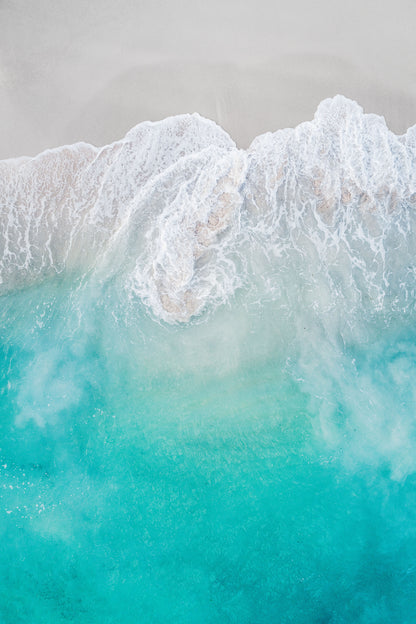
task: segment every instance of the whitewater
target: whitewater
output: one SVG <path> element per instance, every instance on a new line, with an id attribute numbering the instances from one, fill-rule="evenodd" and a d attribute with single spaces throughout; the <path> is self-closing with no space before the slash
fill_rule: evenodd
<path id="1" fill-rule="evenodd" d="M 194 113 L 136 125 L 123 139 L 101 148 L 84 143 L 47 150 L 37 156 L 0 161 L 0 415 L 0 530 L 2 534 L 0 624 L 73 622 L 280 623 L 411 623 L 416 619 L 416 450 L 416 317 L 416 126 L 396 137 L 379 115 L 365 114 L 357 103 L 338 95 L 320 103 L 312 122 L 256 137 L 247 150 L 238 149 L 224 129 Z"/>

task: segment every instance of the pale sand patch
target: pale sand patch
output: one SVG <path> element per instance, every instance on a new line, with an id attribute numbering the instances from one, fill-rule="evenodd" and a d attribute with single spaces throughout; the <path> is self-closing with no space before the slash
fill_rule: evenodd
<path id="1" fill-rule="evenodd" d="M 400 134 L 416 121 L 416 43 L 413 26 L 416 22 L 416 4 L 410 0 L 382 3 L 371 0 L 351 0 L 347 3 L 336 0 L 294 0 L 283 2 L 272 0 L 175 0 L 167 1 L 99 0 L 64 2 L 60 0 L 4 0 L 0 4 L 0 158 L 35 153 L 48 147 L 82 140 L 103 145 L 123 136 L 130 127 L 146 119 L 157 120 L 173 114 L 195 111 L 220 123 L 241 147 L 245 147 L 259 133 L 297 124 L 312 117 L 317 105 L 322 99 L 341 93 L 358 101 L 366 111 L 384 115 L 392 130 Z"/>

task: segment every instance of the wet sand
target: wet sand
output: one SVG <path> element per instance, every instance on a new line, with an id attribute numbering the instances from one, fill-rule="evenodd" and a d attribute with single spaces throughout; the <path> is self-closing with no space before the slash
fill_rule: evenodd
<path id="1" fill-rule="evenodd" d="M 317 105 L 322 99 L 341 93 L 358 101 L 366 111 L 384 115 L 390 128 L 399 134 L 416 122 L 416 41 L 413 30 L 416 19 L 416 4 L 409 0 L 382 4 L 370 0 L 345 2 L 322 0 L 318 3 L 299 0 L 284 3 L 269 0 L 189 1 L 121 0 L 116 3 L 105 0 L 67 2 L 47 0 L 3 0 L 0 4 L 0 158 L 35 154 L 45 148 L 83 140 L 98 145 L 120 138 L 132 126 L 145 119 L 157 120 L 173 114 L 195 111 L 220 123 L 241 147 L 246 147 L 255 136 L 263 132 L 297 124 L 312 117 Z"/>

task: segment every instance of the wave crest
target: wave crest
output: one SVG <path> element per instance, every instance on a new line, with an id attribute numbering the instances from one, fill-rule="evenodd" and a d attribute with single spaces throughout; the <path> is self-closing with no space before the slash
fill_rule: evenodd
<path id="1" fill-rule="evenodd" d="M 380 116 L 364 114 L 359 105 L 341 96 L 321 102 L 312 122 L 256 137 L 248 150 L 238 150 L 230 137 L 220 127 L 196 114 L 173 117 L 160 122 L 138 124 L 123 139 L 101 149 L 84 144 L 49 150 L 32 159 L 24 158 L 1 162 L 0 281 L 3 293 L 55 272 L 96 270 L 102 274 L 118 272 L 131 296 L 139 296 L 157 316 L 169 322 L 185 322 L 205 308 L 225 301 L 243 284 L 264 282 L 275 297 L 293 297 L 325 311 L 345 301 L 344 310 L 368 303 L 375 309 L 382 309 L 387 301 L 391 309 L 407 310 L 414 307 L 415 273 L 412 267 L 415 247 L 414 208 L 416 201 L 416 125 L 401 137 L 392 134 Z"/>

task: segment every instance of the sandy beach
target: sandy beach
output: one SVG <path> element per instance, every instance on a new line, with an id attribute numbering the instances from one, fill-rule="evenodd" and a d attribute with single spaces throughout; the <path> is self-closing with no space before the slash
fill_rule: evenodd
<path id="1" fill-rule="evenodd" d="M 340 93 L 358 101 L 366 111 L 384 115 L 389 126 L 395 133 L 401 133 L 416 122 L 416 44 L 413 27 L 416 22 L 416 5 L 409 0 L 387 3 L 354 0 L 348 3 L 326 0 L 315 3 L 299 0 L 288 3 L 259 0 L 202 2 L 189 0 L 168 2 L 145 0 L 140 2 L 99 0 L 89 2 L 7 1 L 0 2 L 0 158 L 34 154 L 46 148 L 82 140 L 99 145 L 115 140 L 140 121 L 195 111 L 218 122 L 241 147 L 246 147 L 258 133 L 295 125 L 312 117 L 318 103 L 324 98 Z"/>

